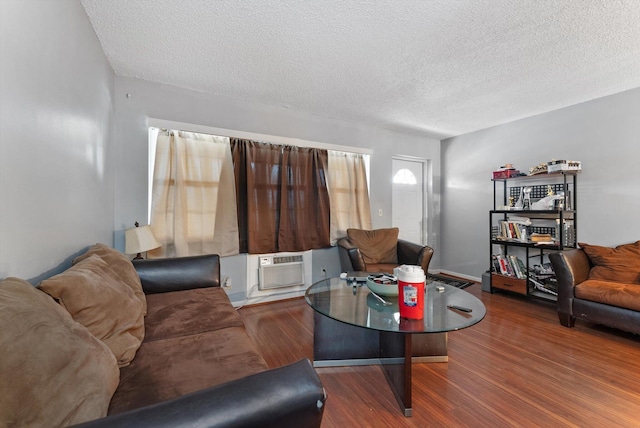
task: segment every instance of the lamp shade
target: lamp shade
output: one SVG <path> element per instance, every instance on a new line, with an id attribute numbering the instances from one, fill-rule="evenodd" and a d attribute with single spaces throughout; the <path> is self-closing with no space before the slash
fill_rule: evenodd
<path id="1" fill-rule="evenodd" d="M 145 226 L 130 228 L 125 231 L 125 254 L 132 254 L 141 253 L 160 247 L 160 245 L 152 233 L 150 226 L 146 225 Z"/>

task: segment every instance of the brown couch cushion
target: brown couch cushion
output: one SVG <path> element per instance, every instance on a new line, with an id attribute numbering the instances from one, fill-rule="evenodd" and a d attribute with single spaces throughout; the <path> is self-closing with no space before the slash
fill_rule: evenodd
<path id="1" fill-rule="evenodd" d="M 394 273 L 394 268 L 398 266 L 398 263 L 381 263 L 373 264 L 369 263 L 371 264 L 367 264 L 367 272 L 383 272 L 388 273 L 393 275 Z"/>
<path id="2" fill-rule="evenodd" d="M 128 364 L 133 358 L 144 337 L 144 321 L 142 304 L 131 289 L 126 285 L 106 262 L 96 255 L 92 255 L 76 264 L 64 272 L 41 282 L 38 286 L 62 304 L 76 321 L 88 328 L 91 333 L 106 344 L 112 351 L 116 357 L 120 366 Z"/>
<path id="3" fill-rule="evenodd" d="M 110 400 L 118 385 L 119 371 L 113 353 L 83 326 L 74 321 L 68 313 L 50 297 L 25 281 L 15 278 L 8 278 L 0 282 L 0 427 L 43 426 L 68 426 L 106 416 Z"/>
<path id="4" fill-rule="evenodd" d="M 147 312 L 145 295 L 142 286 L 141 281 L 131 261 L 127 256 L 112 248 L 104 244 L 98 243 L 91 247 L 82 255 L 77 257 L 73 260 L 73 264 L 76 264 L 92 255 L 97 255 L 105 261 L 116 273 L 120 277 L 124 283 L 132 289 L 136 296 L 143 304 L 144 314 Z"/>
<path id="5" fill-rule="evenodd" d="M 397 263 L 397 244 L 399 228 L 389 228 L 387 229 L 368 230 L 358 229 L 347 229 L 347 234 L 354 246 L 358 247 L 366 264 L 372 263 L 375 264 L 383 263 L 387 264 Z"/>
<path id="6" fill-rule="evenodd" d="M 640 285 L 589 279 L 579 284 L 575 287 L 575 295 L 577 298 L 619 307 L 633 310 L 640 311 Z"/>
<path id="7" fill-rule="evenodd" d="M 627 283 L 636 283 L 640 284 L 640 240 L 633 243 L 618 246 L 614 248 L 593 245 L 582 243 L 578 244 L 585 252 L 593 265 L 589 273 L 589 278 L 594 279 Z"/>
<path id="8" fill-rule="evenodd" d="M 241 318 L 230 302 L 225 291 L 219 287 L 211 287 L 188 290 L 151 294 L 147 296 L 148 312 L 145 321 L 145 337 L 144 342 L 149 342 L 166 338 L 184 336 L 235 326 L 244 326 Z"/>
<path id="9" fill-rule="evenodd" d="M 109 410 L 110 415 L 171 399 L 196 391 L 263 371 L 268 368 L 261 355 L 257 353 L 244 327 L 230 327 L 224 329 L 193 335 L 146 342 L 141 346 L 135 360 L 128 366 L 121 369 L 121 382 L 112 400 Z"/>

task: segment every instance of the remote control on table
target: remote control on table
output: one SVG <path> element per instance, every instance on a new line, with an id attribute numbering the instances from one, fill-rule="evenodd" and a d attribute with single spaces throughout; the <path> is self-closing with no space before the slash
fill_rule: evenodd
<path id="1" fill-rule="evenodd" d="M 446 306 L 450 309 L 453 309 L 468 313 L 472 312 L 472 309 L 456 305 L 448 305 Z"/>

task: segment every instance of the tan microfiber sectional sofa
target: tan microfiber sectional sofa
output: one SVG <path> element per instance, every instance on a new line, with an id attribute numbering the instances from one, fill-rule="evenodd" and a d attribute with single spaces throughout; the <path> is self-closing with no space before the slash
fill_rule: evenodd
<path id="1" fill-rule="evenodd" d="M 615 248 L 579 243 L 580 248 L 572 250 L 550 254 L 549 258 L 554 268 L 558 282 L 558 298 L 557 307 L 560 324 L 572 328 L 578 318 L 589 322 L 606 325 L 630 332 L 640 334 L 640 240 L 633 243 L 621 245 Z"/>
<path id="2" fill-rule="evenodd" d="M 0 281 L 0 426 L 65 426 L 86 422 L 91 426 L 320 426 L 325 396 L 320 382 L 308 359 L 271 371 L 246 332 L 243 322 L 220 285 L 220 268 L 218 255 L 143 261 L 135 265 L 119 252 L 97 243 L 75 261 L 69 269 L 40 283 L 37 288 L 17 277 Z"/>

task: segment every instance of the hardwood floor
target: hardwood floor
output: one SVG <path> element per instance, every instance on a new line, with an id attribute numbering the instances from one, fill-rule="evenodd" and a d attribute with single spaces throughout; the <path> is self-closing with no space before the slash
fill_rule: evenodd
<path id="1" fill-rule="evenodd" d="M 403 416 L 379 366 L 316 369 L 325 387 L 328 396 L 322 426 L 327 427 L 523 427 L 640 427 L 640 337 L 615 330 L 578 321 L 575 328 L 562 327 L 558 322 L 554 305 L 500 293 L 491 294 L 482 292 L 479 283 L 465 289 L 482 299 L 487 308 L 486 318 L 475 326 L 449 334 L 449 363 L 416 363 L 413 368 L 413 417 L 407 418 Z M 239 309 L 248 331 L 261 350 L 268 364 L 275 367 L 304 358 L 313 359 L 313 311 L 302 298 Z"/>

